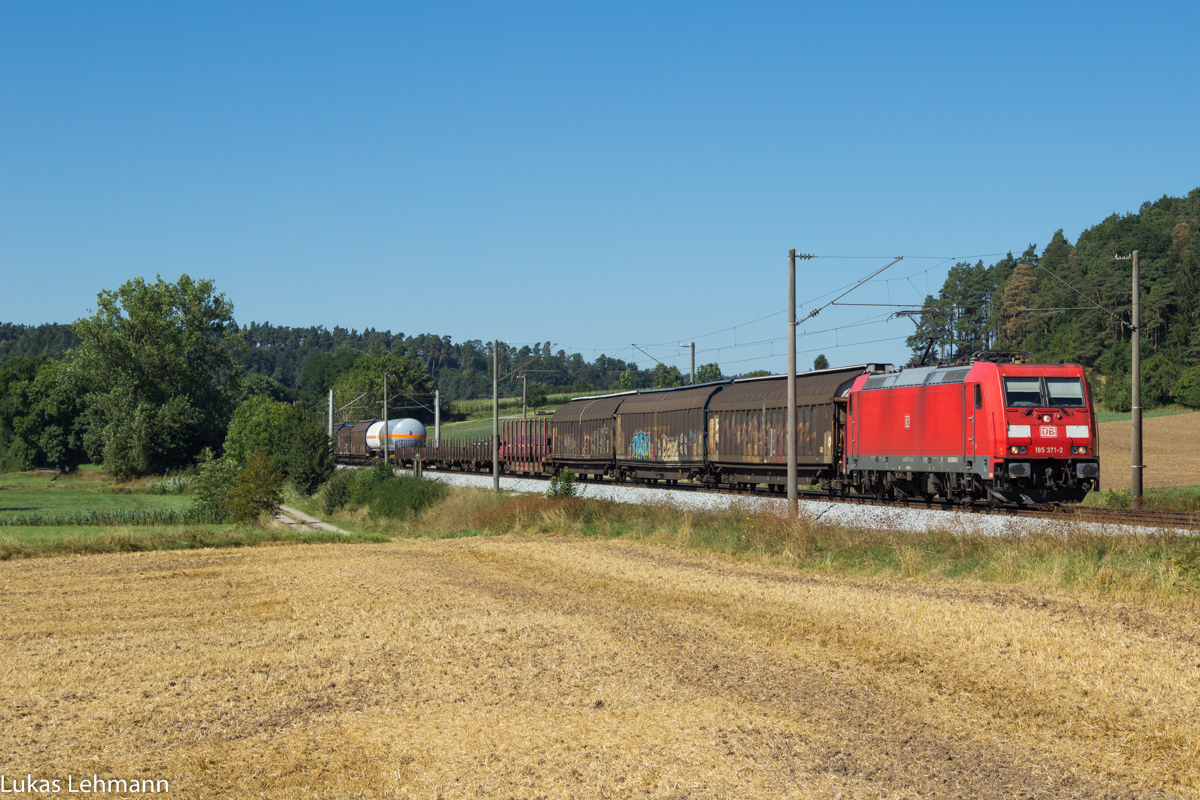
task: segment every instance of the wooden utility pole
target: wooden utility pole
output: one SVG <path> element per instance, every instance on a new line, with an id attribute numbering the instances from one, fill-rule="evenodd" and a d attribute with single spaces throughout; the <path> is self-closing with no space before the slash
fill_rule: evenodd
<path id="1" fill-rule="evenodd" d="M 690 343 L 691 356 L 690 363 L 690 381 L 691 385 L 695 385 L 696 381 L 695 360 L 695 343 L 694 341 Z"/>
<path id="2" fill-rule="evenodd" d="M 493 348 L 493 421 L 492 444 L 493 489 L 499 492 L 499 437 L 498 414 L 498 351 L 499 341 L 494 339 Z"/>
<path id="3" fill-rule="evenodd" d="M 527 408 L 526 404 L 527 386 L 527 375 L 522 374 L 522 418 L 523 420 L 527 419 Z"/>
<path id="4" fill-rule="evenodd" d="M 328 406 L 328 437 L 332 443 L 333 440 L 333 432 L 334 400 L 333 389 L 329 389 Z"/>
<path id="5" fill-rule="evenodd" d="M 798 518 L 797 454 L 796 373 L 796 252 L 793 247 L 789 252 L 788 324 L 787 341 L 788 345 L 787 368 L 787 425 L 786 448 L 788 515 L 790 519 Z"/>
<path id="6" fill-rule="evenodd" d="M 1132 312 L 1131 417 L 1131 509 L 1139 509 L 1142 504 L 1143 494 L 1142 411 L 1140 396 L 1141 368 L 1140 347 L 1140 286 L 1139 251 L 1135 249 L 1132 253 Z"/>
<path id="7" fill-rule="evenodd" d="M 435 418 L 434 445 L 439 447 L 440 441 L 440 390 L 435 390 L 435 410 L 434 408 Z"/>

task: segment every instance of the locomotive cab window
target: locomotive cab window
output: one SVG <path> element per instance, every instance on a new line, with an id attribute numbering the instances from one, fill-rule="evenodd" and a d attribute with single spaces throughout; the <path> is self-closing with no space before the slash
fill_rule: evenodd
<path id="1" fill-rule="evenodd" d="M 978 409 L 983 409 L 983 403 L 982 384 L 975 384 L 974 388 L 975 408 Z"/>
<path id="2" fill-rule="evenodd" d="M 1063 408 L 1081 408 L 1085 407 L 1083 391 L 1081 381 L 1077 378 L 1047 377 L 1045 380 L 1049 406 Z"/>
<path id="3" fill-rule="evenodd" d="M 1036 377 L 1005 377 L 1004 384 L 1007 407 L 1038 407 L 1042 404 L 1040 380 Z"/>

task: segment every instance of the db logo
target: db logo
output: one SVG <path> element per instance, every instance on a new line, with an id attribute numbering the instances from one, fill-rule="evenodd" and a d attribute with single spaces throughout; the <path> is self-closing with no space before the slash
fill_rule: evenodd
<path id="1" fill-rule="evenodd" d="M 906 414 L 904 417 L 905 429 L 910 428 L 910 415 Z"/>
<path id="2" fill-rule="evenodd" d="M 1044 425 L 1040 427 L 1040 435 L 1044 438 L 1057 438 L 1057 426 L 1050 425 L 1048 426 Z"/>

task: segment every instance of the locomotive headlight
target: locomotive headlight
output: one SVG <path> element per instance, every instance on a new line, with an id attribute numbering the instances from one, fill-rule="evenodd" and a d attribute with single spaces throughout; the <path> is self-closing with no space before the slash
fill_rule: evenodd
<path id="1" fill-rule="evenodd" d="M 1047 414 L 1048 415 L 1042 415 L 1042 422 L 1047 423 L 1051 422 L 1052 420 L 1052 416 Z"/>
<path id="2" fill-rule="evenodd" d="M 1027 447 L 1025 446 L 1019 446 L 1019 452 L 1024 455 L 1027 451 Z"/>
<path id="3" fill-rule="evenodd" d="M 1019 450 L 1018 446 L 1014 445 L 1010 447 L 1010 452 L 1013 454 L 1018 454 Z"/>

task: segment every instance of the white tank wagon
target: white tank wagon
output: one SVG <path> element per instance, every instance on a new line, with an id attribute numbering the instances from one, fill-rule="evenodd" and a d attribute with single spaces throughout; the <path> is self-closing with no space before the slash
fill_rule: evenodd
<path id="1" fill-rule="evenodd" d="M 426 429 L 422 423 L 415 419 L 408 418 L 397 420 L 391 420 L 387 421 L 389 445 L 388 450 L 393 452 L 404 449 L 423 446 L 426 440 Z M 365 439 L 367 451 L 382 452 L 384 446 L 383 427 L 385 423 L 381 420 L 377 420 L 367 428 Z"/>

